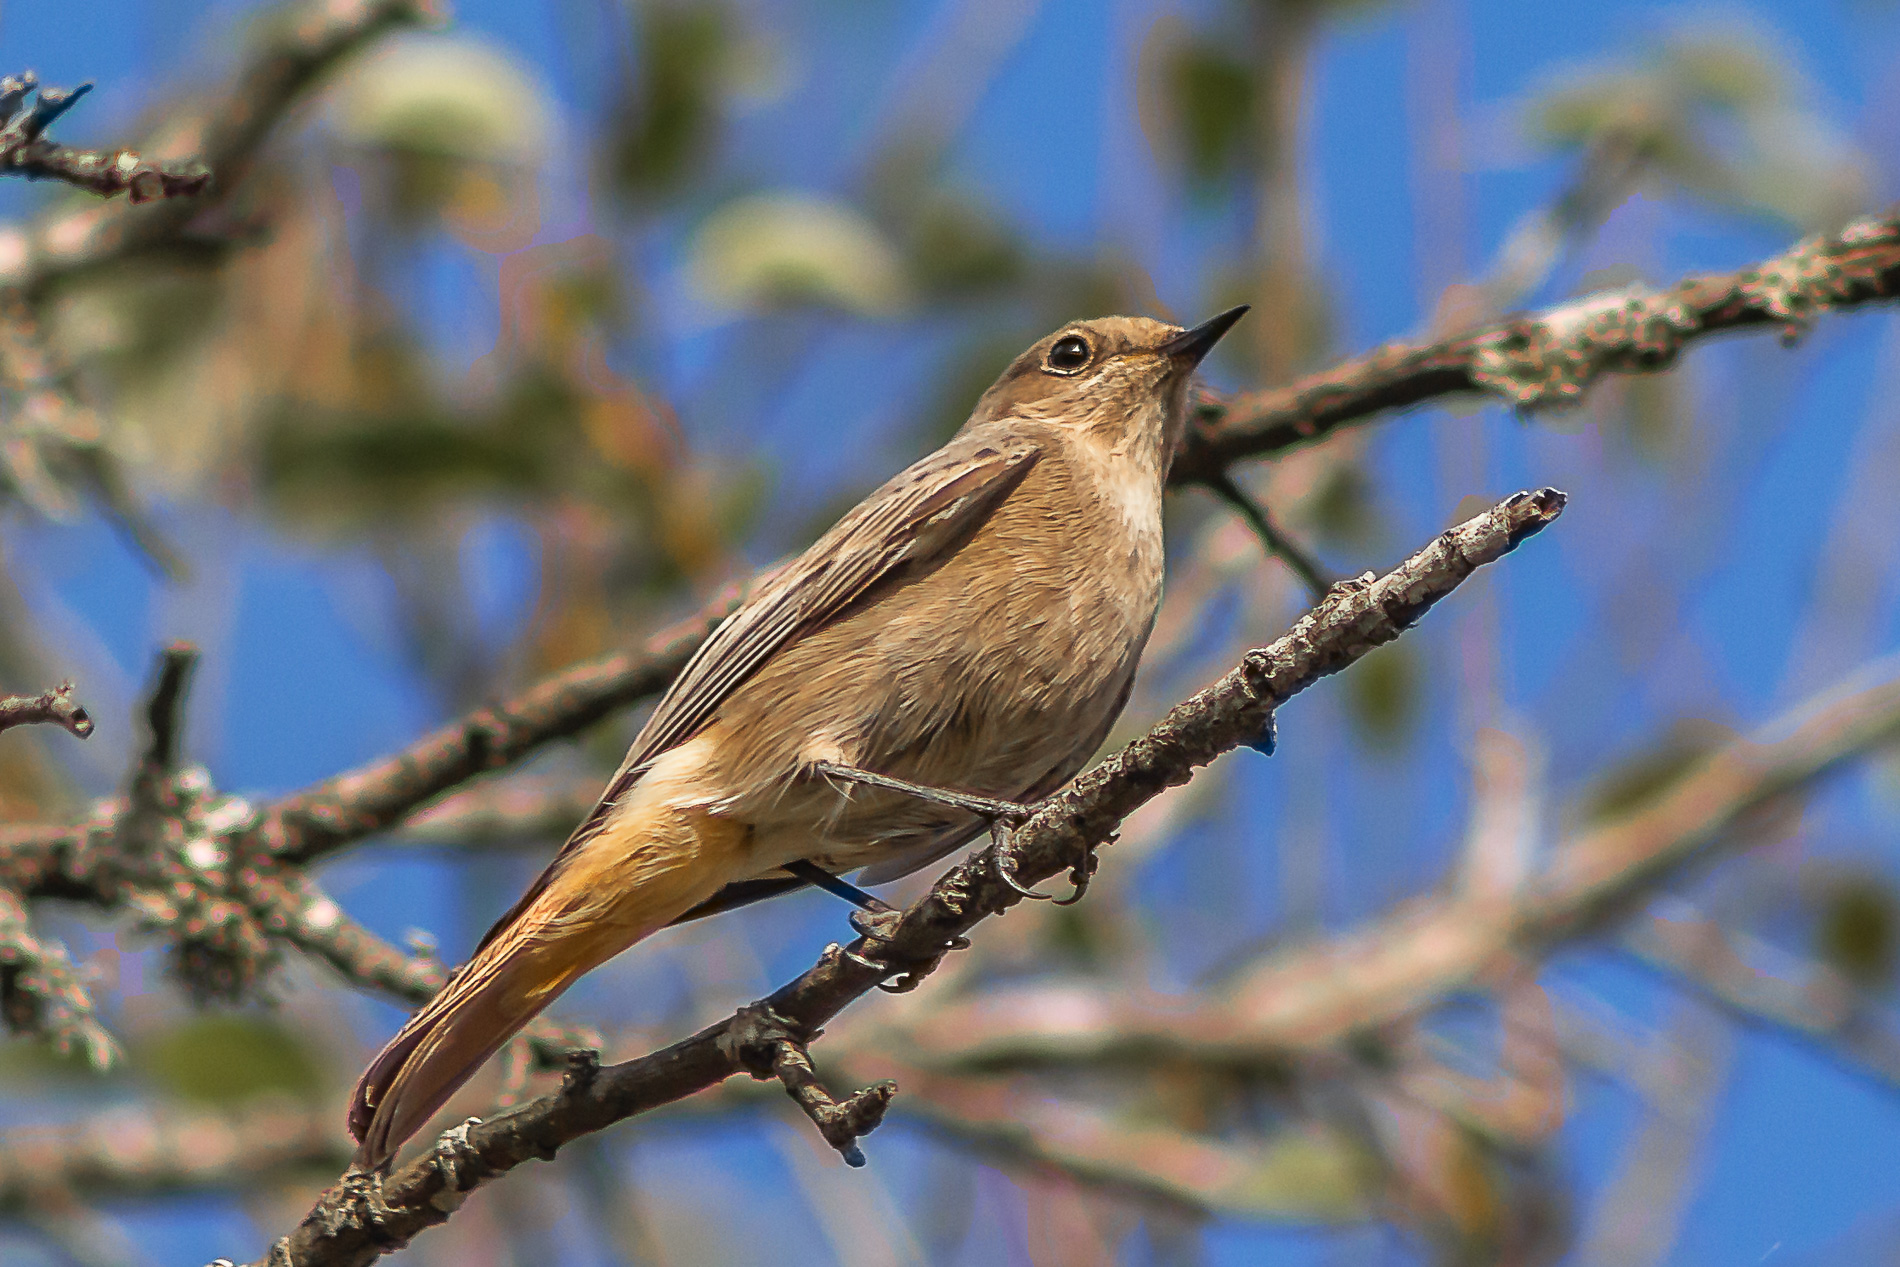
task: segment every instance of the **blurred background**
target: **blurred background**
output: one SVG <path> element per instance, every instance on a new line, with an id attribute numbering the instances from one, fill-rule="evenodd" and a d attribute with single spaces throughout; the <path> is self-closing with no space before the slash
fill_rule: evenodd
<path id="1" fill-rule="evenodd" d="M 1892 200 L 1900 167 L 1900 11 L 1876 0 L 1791 5 L 1339 0 L 458 0 L 446 25 L 391 29 L 317 76 L 191 218 L 95 266 L 42 263 L 0 340 L 0 687 L 30 693 L 71 676 L 100 726 L 85 744 L 43 727 L 0 738 L 0 819 L 57 820 L 120 788 L 142 741 L 133 715 L 169 639 L 200 646 L 187 744 L 221 790 L 267 798 L 339 773 L 573 662 L 629 645 L 814 535 L 861 495 L 948 435 L 1010 356 L 1066 319 L 1133 311 L 1189 322 L 1242 300 L 1256 307 L 1206 369 L 1216 392 L 1275 385 L 1397 338 L 1445 334 L 1590 291 L 1747 266 Z M 1461 960 L 1456 936 L 1697 769 L 1698 759 L 1848 681 L 1885 682 L 1900 638 L 1900 325 L 1870 309 L 1826 318 L 1792 347 L 1765 333 L 1698 346 L 1672 372 L 1604 381 L 1579 408 L 1527 417 L 1475 398 L 1383 419 L 1235 475 L 1332 576 L 1386 569 L 1479 503 L 1547 483 L 1572 495 L 1562 523 L 1461 591 L 1412 634 L 1286 707 L 1275 756 L 1238 751 L 1130 821 L 1086 903 L 1018 908 L 915 995 L 864 1000 L 813 1051 L 834 1086 L 894 1075 L 904 1090 L 850 1172 L 774 1089 L 734 1086 L 616 1127 L 504 1178 L 393 1260 L 409 1264 L 1818 1263 L 1900 1261 L 1900 1061 L 1887 1037 L 1900 913 L 1900 766 L 1870 744 L 1559 922 Z M 70 948 L 123 1055 L 104 1072 L 29 1037 L 0 1046 L 0 1149 L 40 1160 L 1 1187 L 0 1261 L 184 1264 L 261 1254 L 339 1170 L 346 1088 L 404 1011 L 293 955 L 243 1002 L 199 1008 L 168 976 L 166 946 L 104 913 L 40 904 L 39 930 Z M 635 709 L 322 866 L 326 892 L 378 935 L 458 961 L 564 837 L 637 726 Z M 0 11 L 0 69 L 98 87 L 56 132 L 68 144 L 166 143 L 290 19 L 255 3 L 73 0 Z M 585 980 L 555 1010 L 621 1060 L 687 1033 L 796 974 L 847 928 L 841 903 L 806 893 L 671 932 Z M 1170 594 L 1121 738 L 1283 630 L 1310 600 L 1229 505 L 1192 489 L 1170 500 Z M 1198 1045 L 1120 1036 L 1117 1019 L 1300 1009 L 1265 1042 Z M 0 213 L 15 225 L 72 223 L 89 194 L 0 182 Z M 456 1120 L 521 1087 L 475 1084 Z M 153 1140 L 177 1165 L 126 1161 Z"/>

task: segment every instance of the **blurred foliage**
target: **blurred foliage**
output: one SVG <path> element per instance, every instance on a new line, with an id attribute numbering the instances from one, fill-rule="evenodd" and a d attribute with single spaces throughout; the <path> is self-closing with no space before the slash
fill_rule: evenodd
<path id="1" fill-rule="evenodd" d="M 1194 27 L 1172 14 L 1164 14 L 1151 27 L 1141 49 L 1137 76 L 1140 121 L 1156 157 L 1181 170 L 1192 192 L 1212 199 L 1259 170 L 1264 155 L 1297 139 L 1272 135 L 1266 130 L 1284 123 L 1273 119 L 1273 99 L 1280 86 L 1274 78 L 1300 63 L 1320 23 L 1383 7 L 1387 0 L 1251 0 L 1247 3 L 1219 6 L 1206 26 Z"/>
<path id="2" fill-rule="evenodd" d="M 1402 748 L 1414 732 L 1422 712 L 1421 675 L 1415 652 L 1404 641 L 1387 644 L 1364 656 L 1342 679 L 1347 714 L 1356 735 L 1367 746 L 1388 754 Z"/>
<path id="3" fill-rule="evenodd" d="M 1896 955 L 1900 950 L 1900 896 L 1889 879 L 1877 873 L 1857 868 L 1813 868 L 1803 876 L 1802 892 L 1812 915 L 1812 951 L 1862 989 L 1880 990 L 1893 982 Z"/>
<path id="4" fill-rule="evenodd" d="M 674 194 L 712 160 L 723 124 L 725 73 L 738 48 L 732 13 L 716 0 L 637 0 L 636 67 L 606 135 L 604 162 L 613 189 L 632 203 L 645 203 Z"/>
<path id="5" fill-rule="evenodd" d="M 1192 32 L 1175 19 L 1157 21 L 1143 50 L 1143 125 L 1156 152 L 1179 163 L 1193 188 L 1204 197 L 1215 196 L 1230 181 L 1250 168 L 1258 145 L 1256 126 L 1257 64 L 1229 39 Z"/>
<path id="6" fill-rule="evenodd" d="M 234 1106 L 268 1093 L 280 1093 L 311 1101 L 328 1089 L 315 1060 L 298 1038 L 270 1019 L 253 1014 L 215 1013 L 191 1018 L 137 1043 L 131 1053 L 131 1064 L 167 1096 L 221 1106 Z"/>
<path id="7" fill-rule="evenodd" d="M 1271 1138 L 1241 1190 L 1226 1195 L 1236 1210 L 1267 1217 L 1324 1223 L 1348 1223 L 1365 1219 L 1377 1200 L 1378 1161 L 1348 1133 L 1320 1123 L 1308 1123 L 1280 1131 Z"/>
<path id="8" fill-rule="evenodd" d="M 1532 98 L 1525 113 L 1534 138 L 1562 152 L 1577 153 L 1612 136 L 1637 150 L 1652 178 L 1715 204 L 1768 215 L 1807 231 L 1831 228 L 1868 205 L 1867 162 L 1849 138 L 1809 103 L 1812 96 L 1780 47 L 1741 28 L 1726 25 L 1677 30 L 1623 61 L 1577 70 Z"/>
<path id="9" fill-rule="evenodd" d="M 700 225 L 688 250 L 688 277 L 700 299 L 713 309 L 730 313 L 805 305 L 834 306 L 865 317 L 892 317 L 910 305 L 912 288 L 897 250 L 867 217 L 840 201 L 787 192 L 761 195 L 728 202 Z"/>
<path id="10" fill-rule="evenodd" d="M 1026 275 L 1026 248 L 1019 235 L 1006 225 L 995 211 L 974 198 L 938 189 L 915 211 L 903 244 L 908 267 L 919 289 L 933 300 L 978 297 L 1018 282 Z"/>
<path id="11" fill-rule="evenodd" d="M 1629 452 L 1641 462 L 1658 467 L 1665 465 L 1682 443 L 1686 430 L 1679 381 L 1670 376 L 1638 376 L 1619 383 L 1613 406 L 1612 422 L 1620 424 L 1620 435 Z"/>
<path id="12" fill-rule="evenodd" d="M 1324 469 L 1316 488 L 1306 498 L 1305 507 L 1308 523 L 1319 534 L 1322 544 L 1363 549 L 1377 539 L 1384 530 L 1370 477 L 1359 464 L 1335 463 Z"/>
<path id="13" fill-rule="evenodd" d="M 1718 723 L 1697 719 L 1680 719 L 1652 746 L 1617 761 L 1593 781 L 1578 803 L 1578 814 L 1585 825 L 1614 820 L 1650 805 L 1717 748 L 1737 737 L 1732 729 Z"/>
<path id="14" fill-rule="evenodd" d="M 497 194 L 496 168 L 530 172 L 549 142 L 551 127 L 540 86 L 505 53 L 466 37 L 412 37 L 390 41 L 353 66 L 336 89 L 336 137 L 350 150 L 380 168 L 376 184 L 392 222 L 415 229 L 465 202 L 517 195 L 522 191 L 504 187 Z"/>

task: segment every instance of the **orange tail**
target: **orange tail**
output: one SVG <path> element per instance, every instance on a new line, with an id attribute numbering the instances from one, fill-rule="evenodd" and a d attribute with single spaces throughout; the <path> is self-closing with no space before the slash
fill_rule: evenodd
<path id="1" fill-rule="evenodd" d="M 432 1117 L 476 1070 L 582 973 L 608 955 L 580 957 L 576 938 L 536 937 L 523 926 L 536 912 L 529 910 L 491 940 L 485 949 L 453 976 L 447 986 L 404 1026 L 365 1071 L 352 1095 L 349 1128 L 360 1144 L 355 1163 L 365 1169 L 386 1165 L 398 1147 Z"/>
<path id="2" fill-rule="evenodd" d="M 649 801 L 630 804 L 580 850 L 560 860 L 484 940 L 479 950 L 383 1049 L 360 1078 L 350 1103 L 349 1128 L 359 1143 L 356 1166 L 378 1170 L 501 1047 L 580 976 L 659 929 L 716 892 L 742 869 L 744 826 Z"/>

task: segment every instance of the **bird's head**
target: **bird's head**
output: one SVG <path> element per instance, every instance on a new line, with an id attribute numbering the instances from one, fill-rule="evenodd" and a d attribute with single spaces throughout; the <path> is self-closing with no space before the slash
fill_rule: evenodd
<path id="1" fill-rule="evenodd" d="M 1043 338 L 1019 356 L 979 400 L 971 424 L 1017 417 L 1077 430 L 1112 449 L 1125 450 L 1132 445 L 1162 446 L 1161 454 L 1172 451 L 1184 425 L 1189 377 L 1207 353 L 1249 308 L 1243 304 L 1189 329 L 1146 318 L 1117 316 L 1072 323 Z"/>

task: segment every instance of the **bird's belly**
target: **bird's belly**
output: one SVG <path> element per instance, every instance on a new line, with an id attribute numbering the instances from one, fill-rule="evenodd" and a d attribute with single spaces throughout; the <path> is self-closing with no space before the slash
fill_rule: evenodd
<path id="1" fill-rule="evenodd" d="M 771 763 L 773 777 L 753 782 L 758 792 L 731 808 L 752 824 L 761 871 L 798 858 L 817 858 L 843 871 L 897 849 L 972 827 L 973 816 L 906 795 L 812 776 L 818 761 L 831 761 L 929 786 L 1015 801 L 1045 794 L 1077 771 L 1100 745 L 1123 703 L 1158 597 L 1158 574 L 1149 595 L 1127 593 L 1141 578 L 1124 577 L 1122 590 L 1040 584 L 1034 575 L 997 585 L 948 611 L 909 609 L 876 613 L 832 627 L 754 681 L 760 699 L 777 698 L 781 708 L 758 711 L 758 730 L 797 739 Z"/>

